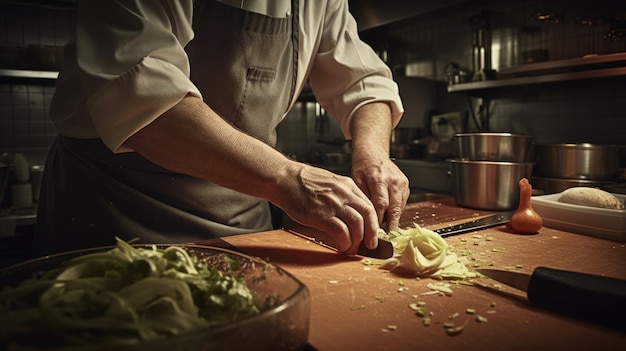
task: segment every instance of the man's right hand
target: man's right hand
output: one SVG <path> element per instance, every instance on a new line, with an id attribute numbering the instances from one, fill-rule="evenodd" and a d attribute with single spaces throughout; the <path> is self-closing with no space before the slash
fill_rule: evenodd
<path id="1" fill-rule="evenodd" d="M 313 227 L 326 232 L 333 236 L 337 243 L 339 251 L 349 255 L 355 255 L 362 240 L 370 248 L 374 249 L 378 245 L 377 234 L 379 226 L 377 214 L 373 204 L 351 178 L 335 174 L 326 170 L 294 162 L 289 171 L 290 177 L 286 180 L 287 188 L 275 204 L 280 207 L 294 220 L 302 224 Z"/>

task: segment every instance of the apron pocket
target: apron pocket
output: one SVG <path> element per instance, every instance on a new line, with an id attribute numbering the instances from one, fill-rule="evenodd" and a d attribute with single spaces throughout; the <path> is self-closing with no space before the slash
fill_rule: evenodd
<path id="1" fill-rule="evenodd" d="M 248 68 L 247 72 L 246 77 L 248 81 L 257 82 L 272 82 L 275 78 L 277 74 L 276 69 L 252 66 Z"/>

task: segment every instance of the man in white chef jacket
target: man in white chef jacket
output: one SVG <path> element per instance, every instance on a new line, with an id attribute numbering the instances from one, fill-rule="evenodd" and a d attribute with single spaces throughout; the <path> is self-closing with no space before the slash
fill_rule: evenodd
<path id="1" fill-rule="evenodd" d="M 389 69 L 358 36 L 357 27 L 345 0 L 308 1 L 304 0 L 261 1 L 207 0 L 155 1 L 128 0 L 122 1 L 80 1 L 76 37 L 66 48 L 65 65 L 59 77 L 50 113 L 60 133 L 47 159 L 38 215 L 34 249 L 35 256 L 74 249 L 114 244 L 114 236 L 127 240 L 138 237 L 142 243 L 176 243 L 272 229 L 268 201 L 276 205 L 295 221 L 331 233 L 344 253 L 353 254 L 362 240 L 370 249 L 377 245 L 376 231 L 383 221 L 396 228 L 409 194 L 407 179 L 389 159 L 389 135 L 404 111 Z M 319 104 L 338 122 L 346 138 L 352 140 L 352 177 L 345 177 L 287 158 L 274 149 L 277 124 L 284 118 L 308 80 Z"/>

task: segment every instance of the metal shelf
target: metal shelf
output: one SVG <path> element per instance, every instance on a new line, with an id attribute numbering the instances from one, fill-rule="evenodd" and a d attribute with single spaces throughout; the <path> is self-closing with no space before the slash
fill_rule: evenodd
<path id="1" fill-rule="evenodd" d="M 16 69 L 0 69 L 0 77 L 4 78 L 17 79 L 35 79 L 52 80 L 56 80 L 58 76 L 59 72 L 51 71 L 22 70 Z"/>
<path id="2" fill-rule="evenodd" d="M 622 77 L 626 77 L 626 53 L 617 53 L 619 54 L 599 55 L 558 61 L 554 61 L 523 65 L 498 71 L 498 78 L 493 80 L 462 83 L 448 86 L 448 92 L 463 93 L 475 96 L 483 96 L 500 89 L 542 84 L 572 82 L 576 81 Z"/>
<path id="3" fill-rule="evenodd" d="M 548 72 L 566 69 L 585 68 L 583 67 L 592 68 L 594 67 L 599 68 L 609 66 L 622 66 L 626 65 L 626 53 L 612 53 L 614 54 L 596 55 L 590 55 L 574 58 L 561 60 L 540 62 L 537 63 L 525 64 L 514 67 L 506 68 L 499 71 L 500 74 L 536 74 L 542 72 Z"/>
<path id="4" fill-rule="evenodd" d="M 524 77 L 520 77 L 465 83 L 448 86 L 448 92 L 470 93 L 473 95 L 479 95 L 484 92 L 495 89 L 519 86 L 539 84 L 563 82 L 581 80 L 620 77 L 626 76 L 626 67 L 616 67 L 614 68 L 608 68 L 574 72 L 558 73 Z"/>

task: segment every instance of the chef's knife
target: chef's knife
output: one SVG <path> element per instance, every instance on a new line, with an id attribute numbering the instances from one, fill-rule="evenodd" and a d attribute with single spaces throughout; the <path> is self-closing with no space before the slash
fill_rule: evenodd
<path id="1" fill-rule="evenodd" d="M 626 280 L 601 276 L 542 267 L 537 267 L 531 275 L 516 272 L 490 269 L 477 269 L 476 271 L 486 276 L 527 293 L 528 301 L 535 306 L 590 322 L 601 324 L 626 332 Z"/>
<path id="2" fill-rule="evenodd" d="M 498 225 L 508 223 L 515 211 L 504 212 L 498 213 L 485 217 L 442 228 L 433 231 L 437 233 L 442 237 L 464 233 Z"/>
<path id="3" fill-rule="evenodd" d="M 489 216 L 434 230 L 437 233 L 443 237 L 481 229 L 509 222 L 514 211 L 494 214 Z M 337 250 L 337 245 L 332 236 L 324 232 L 311 227 L 303 226 L 296 223 L 291 223 L 291 225 L 286 226 L 289 231 L 293 233 L 304 237 L 326 247 Z M 391 242 L 385 239 L 379 238 L 379 243 L 377 248 L 373 250 L 367 248 L 364 243 L 360 244 L 357 254 L 363 256 L 375 258 L 385 259 L 393 256 L 393 246 Z"/>

